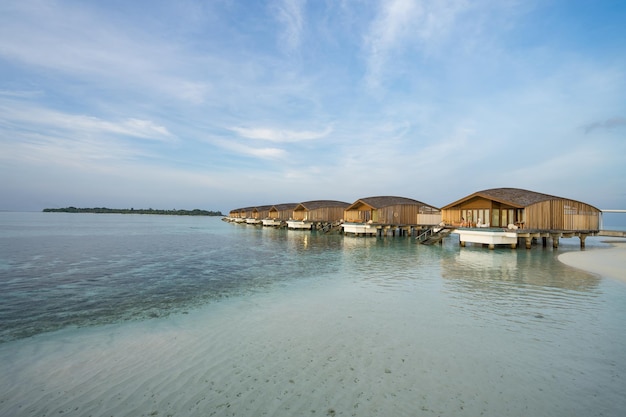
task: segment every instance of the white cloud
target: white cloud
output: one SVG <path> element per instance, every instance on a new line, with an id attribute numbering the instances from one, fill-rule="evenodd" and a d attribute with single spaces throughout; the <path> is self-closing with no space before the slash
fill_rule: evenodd
<path id="1" fill-rule="evenodd" d="M 281 159 L 287 156 L 287 152 L 284 150 L 279 148 L 263 147 L 253 147 L 242 144 L 233 140 L 214 138 L 211 142 L 215 145 L 241 155 L 264 159 Z"/>
<path id="2" fill-rule="evenodd" d="M 33 90 L 14 91 L 8 90 L 0 90 L 0 97 L 5 97 L 23 99 L 31 99 L 41 97 L 43 96 L 43 91 Z"/>
<path id="3" fill-rule="evenodd" d="M 84 3 L 71 6 L 64 3 L 32 2 L 23 3 L 9 9 L 7 18 L 0 20 L 0 58 L 17 65 L 35 68 L 46 71 L 54 71 L 81 80 L 92 80 L 127 90 L 140 90 L 144 95 L 148 92 L 153 96 L 157 92 L 178 100 L 195 104 L 202 103 L 213 90 L 210 81 L 194 79 L 195 67 L 202 65 L 215 65 L 215 63 L 199 62 L 180 45 L 172 43 L 158 33 L 148 35 L 130 25 L 125 26 L 123 22 L 117 22 L 100 15 L 104 13 Z"/>
<path id="4" fill-rule="evenodd" d="M 261 128 L 254 128 L 234 127 L 229 129 L 236 133 L 241 137 L 249 139 L 271 141 L 269 142 L 288 143 L 292 143 L 318 139 L 326 137 L 332 132 L 332 128 L 328 127 L 321 131 L 298 131 L 281 129 Z"/>
<path id="5" fill-rule="evenodd" d="M 414 16 L 416 13 L 416 3 L 411 0 L 395 0 L 391 1 L 382 2 L 382 8 L 379 15 L 372 24 L 371 29 L 365 40 L 368 55 L 367 84 L 371 87 L 377 87 L 381 73 L 387 64 L 390 52 L 394 49 L 398 47 L 399 42 L 405 39 L 408 35 L 408 30 L 411 22 L 417 22 Z"/>
<path id="6" fill-rule="evenodd" d="M 464 0 L 423 1 L 419 0 L 391 0 L 381 2 L 381 7 L 368 32 L 365 36 L 364 45 L 367 55 L 367 68 L 366 83 L 371 88 L 377 89 L 381 84 L 388 66 L 395 65 L 391 62 L 393 56 L 409 50 L 422 54 L 429 50 L 430 44 L 439 45 L 449 34 L 454 27 L 458 15 L 470 7 L 469 3 Z"/>
<path id="7" fill-rule="evenodd" d="M 0 141 L 0 158 L 8 163 L 28 164 L 21 165 L 21 169 L 27 169 L 28 165 L 33 166 L 46 166 L 51 172 L 59 167 L 78 169 L 77 178 L 82 174 L 82 170 L 94 171 L 109 170 L 106 166 L 116 165 L 123 161 L 136 160 L 138 156 L 146 157 L 145 151 L 140 151 L 136 148 L 115 140 L 103 140 L 99 138 L 93 138 L 86 136 L 68 138 L 48 133 L 44 134 L 28 132 L 20 132 L 10 135 L 14 138 L 13 142 Z"/>
<path id="8" fill-rule="evenodd" d="M 34 106 L 27 106 L 13 102 L 0 102 L 1 118 L 5 124 L 10 125 L 28 126 L 28 130 L 36 126 L 47 129 L 61 130 L 67 132 L 74 132 L 70 136 L 81 137 L 84 133 L 99 134 L 109 134 L 164 141 L 172 140 L 173 136 L 167 128 L 150 120 L 132 118 L 116 121 L 111 121 L 92 116 L 65 113 Z"/>
<path id="9" fill-rule="evenodd" d="M 280 37 L 281 46 L 288 52 L 296 51 L 300 47 L 302 33 L 304 25 L 304 8 L 306 4 L 306 0 L 279 0 L 274 3 L 274 8 L 276 11 L 276 18 L 283 27 Z"/>

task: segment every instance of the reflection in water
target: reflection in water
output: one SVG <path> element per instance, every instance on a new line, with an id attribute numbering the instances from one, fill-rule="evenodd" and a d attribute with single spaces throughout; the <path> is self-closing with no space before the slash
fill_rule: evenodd
<path id="1" fill-rule="evenodd" d="M 591 274 L 576 270 L 566 271 L 568 268 L 558 263 L 555 258 L 557 253 L 537 249 L 529 250 L 510 250 L 494 251 L 481 249 L 463 248 L 453 257 L 446 257 L 441 259 L 442 273 L 443 278 L 459 279 L 469 286 L 480 286 L 488 283 L 510 281 L 519 284 L 535 285 L 545 287 L 553 287 L 578 291 L 586 291 L 597 286 L 598 279 L 594 279 Z"/>
<path id="2" fill-rule="evenodd" d="M 444 287 L 449 296 L 453 307 L 482 320 L 486 323 L 493 323 L 503 318 L 508 319 L 509 327 L 513 324 L 525 327 L 530 325 L 534 322 L 541 321 L 549 327 L 562 327 L 571 324 L 573 315 L 578 320 L 588 312 L 597 310 L 598 287 L 600 279 L 590 274 L 569 268 L 559 263 L 555 258 L 557 253 L 550 250 L 533 249 L 529 250 L 499 250 L 493 251 L 481 249 L 462 248 L 457 253 L 441 258 L 441 275 L 444 280 Z M 578 314 L 572 315 L 573 309 Z"/>
<path id="3" fill-rule="evenodd" d="M 341 275 L 352 277 L 355 283 L 365 286 L 376 285 L 382 290 L 391 290 L 399 292 L 429 291 L 439 286 L 440 259 L 445 253 L 439 246 L 433 247 L 418 244 L 415 239 L 398 237 L 390 238 L 355 237 L 346 236 L 343 240 L 341 255 Z"/>

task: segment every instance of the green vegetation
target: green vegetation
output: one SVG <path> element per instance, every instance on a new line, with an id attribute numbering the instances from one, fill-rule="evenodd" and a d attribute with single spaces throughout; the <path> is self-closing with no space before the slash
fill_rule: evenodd
<path id="1" fill-rule="evenodd" d="M 172 210 L 144 209 L 136 209 L 132 208 L 128 209 L 114 209 L 102 207 L 103 208 L 84 208 L 69 207 L 65 208 L 44 208 L 43 212 L 81 213 L 104 213 L 108 214 L 112 213 L 117 214 L 141 214 L 164 215 L 176 215 L 199 216 L 224 216 L 220 211 L 210 211 L 197 209 L 191 210 L 178 210 L 174 209 Z"/>

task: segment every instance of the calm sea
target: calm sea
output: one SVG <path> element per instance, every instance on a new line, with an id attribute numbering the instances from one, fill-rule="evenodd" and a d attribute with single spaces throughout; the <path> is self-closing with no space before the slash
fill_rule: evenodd
<path id="1" fill-rule="evenodd" d="M 580 249 L 578 239 L 562 239 L 559 250 L 537 246 L 530 250 L 501 248 L 492 251 L 479 247 L 460 248 L 454 236 L 441 246 L 423 246 L 408 238 L 360 238 L 230 224 L 213 217 L 40 213 L 0 213 L 0 347 L 28 337 L 65 328 L 90 327 L 122 322 L 160 319 L 261 294 L 304 291 L 313 286 L 352 286 L 381 294 L 381 299 L 390 299 L 390 294 L 407 303 L 421 303 L 421 311 L 431 311 L 428 321 L 420 324 L 426 330 L 456 341 L 462 333 L 465 343 L 435 347 L 458 352 L 492 338 L 492 354 L 500 360 L 509 360 L 518 373 L 532 372 L 527 366 L 536 360 L 548 383 L 570 385 L 583 396 L 588 395 L 598 415 L 619 415 L 626 403 L 622 390 L 626 383 L 626 285 L 563 266 L 556 258 L 559 253 Z M 606 245 L 598 238 L 587 238 L 587 251 Z M 443 323 L 456 323 L 455 334 L 442 335 Z M 466 323 L 481 331 L 467 330 Z M 447 317 L 437 316 L 443 310 Z"/>
<path id="2" fill-rule="evenodd" d="M 471 304 L 480 300 L 488 310 L 504 303 L 511 309 L 527 308 L 531 311 L 507 311 L 502 314 L 534 315 L 544 301 L 542 290 L 549 289 L 550 305 L 556 300 L 569 307 L 571 300 L 586 311 L 588 302 L 595 305 L 603 294 L 603 281 L 574 273 L 556 261 L 555 256 L 565 251 L 578 249 L 578 239 L 562 239 L 560 249 L 511 250 L 499 249 L 493 252 L 478 248 L 460 249 L 454 237 L 442 247 L 427 247 L 419 245 L 409 238 L 359 238 L 229 224 L 216 217 L 42 213 L 20 213 L 2 212 L 0 220 L 0 343 L 70 326 L 87 326 L 129 320 L 152 318 L 179 312 L 223 298 L 270 290 L 276 285 L 309 277 L 335 275 L 337 279 L 358 277 L 365 281 L 377 280 L 383 286 L 405 275 L 441 280 L 449 287 L 458 285 L 465 289 L 482 289 L 478 300 L 475 291 L 459 291 Z M 588 238 L 588 249 L 603 245 L 598 238 Z M 540 298 L 527 297 L 530 289 L 539 291 Z M 573 290 L 574 298 L 566 297 Z M 486 314 L 483 310 L 471 314 Z"/>
<path id="3" fill-rule="evenodd" d="M 283 282 L 337 271 L 343 240 L 338 236 L 315 236 L 227 224 L 215 217 L 87 214 L 43 213 L 0 213 L 0 342 L 21 338 L 70 326 L 87 326 L 129 320 L 153 318 L 175 313 L 223 298 L 263 291 Z"/>

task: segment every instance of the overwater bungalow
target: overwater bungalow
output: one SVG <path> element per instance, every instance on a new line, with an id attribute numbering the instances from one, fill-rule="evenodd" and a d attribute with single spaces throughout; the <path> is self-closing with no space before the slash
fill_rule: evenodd
<path id="1" fill-rule="evenodd" d="M 281 204 L 277 204 L 271 207 L 269 211 L 269 218 L 281 220 L 285 221 L 293 217 L 293 213 L 294 209 L 298 206 L 298 203 L 285 203 Z"/>
<path id="2" fill-rule="evenodd" d="M 344 214 L 344 221 L 349 222 L 363 223 L 370 221 L 377 223 L 396 225 L 410 224 L 431 225 L 438 224 L 441 220 L 441 213 L 439 208 L 413 199 L 403 197 L 391 196 L 379 196 L 373 197 L 361 198 L 345 209 Z"/>
<path id="3" fill-rule="evenodd" d="M 238 208 L 236 209 L 230 210 L 228 218 L 228 220 L 237 223 L 245 223 L 246 219 L 246 208 Z"/>
<path id="4" fill-rule="evenodd" d="M 413 227 L 438 225 L 441 221 L 441 212 L 439 208 L 413 199 L 395 196 L 379 196 L 358 199 L 344 210 L 344 233 L 365 234 L 376 234 L 378 230 L 385 227 L 404 226 Z"/>
<path id="5" fill-rule="evenodd" d="M 236 209 L 230 209 L 228 217 L 229 221 L 233 221 L 235 218 L 239 218 L 240 214 L 240 209 L 238 208 Z"/>
<path id="6" fill-rule="evenodd" d="M 337 222 L 343 219 L 344 209 L 350 205 L 349 203 L 332 200 L 316 200 L 299 203 L 294 209 L 291 218 L 287 222 L 288 228 L 295 229 L 311 229 L 313 223 L 328 223 Z"/>
<path id="7" fill-rule="evenodd" d="M 288 220 L 293 217 L 293 211 L 299 203 L 283 203 L 281 204 L 277 204 L 270 207 L 267 218 L 263 220 L 263 225 L 276 227 L 281 225 Z"/>
<path id="8" fill-rule="evenodd" d="M 247 207 L 243 208 L 240 209 L 240 218 L 243 219 L 243 223 L 248 223 L 249 220 L 253 220 L 254 218 L 254 212 L 255 208 L 256 207 L 252 206 L 251 207 Z"/>
<path id="9" fill-rule="evenodd" d="M 599 232 L 601 210 L 589 204 L 574 200 L 516 188 L 495 188 L 476 192 L 447 205 L 442 208 L 442 219 L 448 225 L 458 228 L 462 245 L 465 241 L 492 244 L 508 244 L 515 245 L 519 237 L 527 238 L 527 248 L 531 238 L 542 237 L 553 237 L 554 247 L 558 246 L 558 237 L 579 236 L 584 247 L 584 237 Z M 486 234 L 493 231 L 465 230 L 463 228 L 491 229 L 500 228 L 496 235 L 499 239 L 484 241 Z"/>
<path id="10" fill-rule="evenodd" d="M 246 221 L 247 224 L 259 225 L 262 224 L 263 220 L 269 216 L 269 211 L 272 206 L 270 205 L 265 205 L 263 206 L 257 206 L 253 207 L 251 211 L 250 216 L 247 216 Z"/>
<path id="11" fill-rule="evenodd" d="M 469 226 L 506 227 L 511 224 L 520 228 L 572 231 L 599 231 L 601 210 L 591 205 L 574 200 L 516 188 L 496 188 L 476 192 L 441 208 L 444 222 L 460 226 L 463 221 Z"/>

